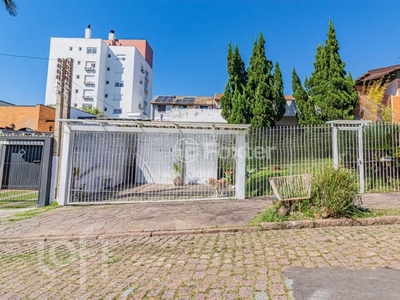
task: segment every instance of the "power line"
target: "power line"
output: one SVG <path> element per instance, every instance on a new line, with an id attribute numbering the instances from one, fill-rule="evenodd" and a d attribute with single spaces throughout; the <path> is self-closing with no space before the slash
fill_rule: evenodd
<path id="1" fill-rule="evenodd" d="M 14 57 L 19 58 L 34 59 L 45 60 L 49 61 L 52 60 L 56 60 L 58 59 L 53 59 L 41 57 L 31 56 L 21 55 L 17 55 L 4 53 L 0 53 L 0 56 Z M 120 107 L 115 107 L 108 102 L 91 93 L 94 98 L 95 98 L 101 102 L 114 109 L 120 109 Z M 85 89 L 85 87 L 83 87 L 78 84 L 73 80 L 71 80 L 73 84 L 74 84 L 80 88 Z M 130 117 L 124 112 L 121 113 L 125 115 L 128 117 Z M 71 90 L 70 92 L 72 92 Z"/>
<path id="2" fill-rule="evenodd" d="M 14 57 L 19 58 L 36 59 L 43 60 L 47 60 L 47 61 L 51 60 L 55 60 L 57 59 L 52 59 L 41 57 L 32 56 L 18 55 L 4 53 L 0 53 L 0 56 Z"/>

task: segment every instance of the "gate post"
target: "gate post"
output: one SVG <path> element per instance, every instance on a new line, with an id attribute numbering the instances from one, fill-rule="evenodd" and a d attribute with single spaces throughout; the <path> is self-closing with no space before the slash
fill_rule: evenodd
<path id="1" fill-rule="evenodd" d="M 339 165 L 338 144 L 337 136 L 338 134 L 338 130 L 347 131 L 358 131 L 358 157 L 357 161 L 359 176 L 359 192 L 363 194 L 365 189 L 364 174 L 364 157 L 363 152 L 364 154 L 363 147 L 363 127 L 370 123 L 370 121 L 360 120 L 336 120 L 334 121 L 330 121 L 326 123 L 331 125 L 333 130 L 332 135 L 333 156 L 333 160 L 334 168 L 338 169 Z"/>
<path id="2" fill-rule="evenodd" d="M 38 205 L 41 207 L 49 205 L 50 191 L 50 176 L 52 168 L 52 158 L 53 140 L 52 136 L 43 138 L 44 141 L 42 157 L 42 166 L 40 182 L 39 190 L 39 194 Z"/>
<path id="3" fill-rule="evenodd" d="M 71 179 L 71 161 L 72 157 L 71 153 L 71 149 L 73 141 L 73 131 L 70 130 L 69 125 L 64 125 L 63 137 L 62 146 L 62 157 L 60 166 L 60 174 L 59 181 L 56 183 L 58 191 L 57 196 L 57 200 L 59 205 L 67 205 L 68 203 L 70 187 Z"/>
<path id="4" fill-rule="evenodd" d="M 246 155 L 247 151 L 246 146 L 246 134 L 245 132 L 241 132 L 237 134 L 236 147 L 236 176 L 235 174 L 236 180 L 236 198 L 239 199 L 245 199 L 246 183 Z"/>

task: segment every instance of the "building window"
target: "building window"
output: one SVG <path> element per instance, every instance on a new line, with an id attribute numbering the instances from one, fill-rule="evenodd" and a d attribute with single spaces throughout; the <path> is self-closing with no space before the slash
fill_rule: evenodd
<path id="1" fill-rule="evenodd" d="M 75 89 L 75 93 L 78 93 L 80 91 L 77 89 Z"/>
<path id="2" fill-rule="evenodd" d="M 84 80 L 84 84 L 87 85 L 94 85 L 95 77 L 94 75 L 86 75 Z"/>
<path id="3" fill-rule="evenodd" d="M 107 67 L 107 71 L 110 71 L 110 67 Z"/>
<path id="4" fill-rule="evenodd" d="M 116 67 L 115 70 L 115 74 L 123 74 L 124 72 L 124 68 L 120 67 Z"/>
<path id="5" fill-rule="evenodd" d="M 81 51 L 82 49 L 82 47 L 79 47 L 78 50 Z"/>
<path id="6" fill-rule="evenodd" d="M 117 54 L 116 57 L 117 60 L 121 61 L 125 61 L 126 59 L 126 58 L 125 54 Z"/>
<path id="7" fill-rule="evenodd" d="M 122 109 L 118 108 L 119 109 L 113 109 L 113 114 L 121 114 L 122 113 Z"/>
<path id="8" fill-rule="evenodd" d="M 107 107 L 104 107 L 104 111 L 107 111 Z"/>
<path id="9" fill-rule="evenodd" d="M 111 56 L 111 54 L 108 54 L 108 58 L 112 57 Z"/>
<path id="10" fill-rule="evenodd" d="M 96 54 L 97 52 L 97 48 L 95 47 L 88 47 L 87 50 L 87 54 Z"/>
<path id="11" fill-rule="evenodd" d="M 108 94 L 105 94 L 105 98 L 108 98 Z"/>
<path id="12" fill-rule="evenodd" d="M 77 103 L 74 103 L 74 107 L 77 108 Z"/>
<path id="13" fill-rule="evenodd" d="M 109 84 L 109 81 L 107 79 L 106 84 Z"/>
<path id="14" fill-rule="evenodd" d="M 96 62 L 92 61 L 87 61 L 85 65 L 86 67 L 86 69 L 94 69 L 96 66 Z"/>
<path id="15" fill-rule="evenodd" d="M 165 112 L 166 110 L 166 105 L 158 105 L 158 112 Z"/>
<path id="16" fill-rule="evenodd" d="M 186 106 L 181 105 L 180 104 L 179 109 L 186 109 L 188 107 Z"/>
<path id="17" fill-rule="evenodd" d="M 82 104 L 82 109 L 92 109 L 93 107 L 93 105 L 91 104 Z"/>
<path id="18" fill-rule="evenodd" d="M 94 90 L 92 89 L 87 89 L 83 90 L 83 99 L 87 101 L 93 101 L 93 96 Z"/>
<path id="19" fill-rule="evenodd" d="M 81 63 L 81 61 L 77 61 L 77 65 L 80 65 Z"/>
<path id="20" fill-rule="evenodd" d="M 76 79 L 79 79 L 80 77 L 80 75 L 76 75 Z"/>
<path id="21" fill-rule="evenodd" d="M 200 109 L 208 109 L 208 106 L 200 106 Z"/>
<path id="22" fill-rule="evenodd" d="M 69 51 L 72 51 L 73 49 L 73 47 L 69 47 Z"/>
<path id="23" fill-rule="evenodd" d="M 115 87 L 123 87 L 124 85 L 124 83 L 122 82 L 115 82 Z"/>

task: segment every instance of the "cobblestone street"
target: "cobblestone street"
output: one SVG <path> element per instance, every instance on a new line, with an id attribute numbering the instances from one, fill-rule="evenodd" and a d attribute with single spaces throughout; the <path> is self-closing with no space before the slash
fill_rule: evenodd
<path id="1" fill-rule="evenodd" d="M 138 235 L 134 236 L 103 239 L 85 239 L 84 230 L 80 239 L 38 241 L 0 242 L 0 299 L 182 299 L 290 299 L 292 293 L 285 279 L 285 272 L 299 268 L 327 268 L 370 269 L 378 267 L 387 267 L 400 270 L 400 225 L 368 227 L 345 227 L 337 228 L 202 234 L 159 236 L 148 237 Z"/>

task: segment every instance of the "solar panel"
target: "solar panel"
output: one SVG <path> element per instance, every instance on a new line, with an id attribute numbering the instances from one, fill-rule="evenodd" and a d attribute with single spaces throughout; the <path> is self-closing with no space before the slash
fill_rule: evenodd
<path id="1" fill-rule="evenodd" d="M 175 103 L 183 103 L 183 99 L 179 99 L 175 101 L 177 102 Z"/>
<path id="2" fill-rule="evenodd" d="M 193 97 L 184 97 L 183 99 L 184 103 L 193 104 L 195 100 L 195 98 Z"/>

